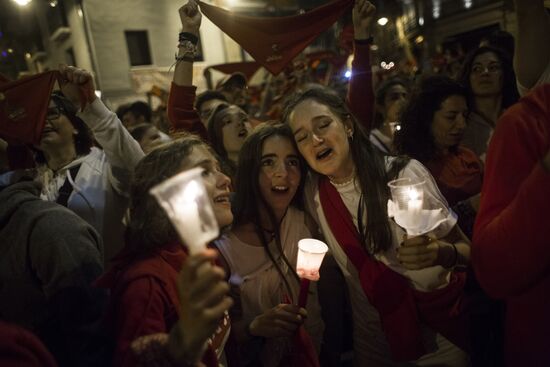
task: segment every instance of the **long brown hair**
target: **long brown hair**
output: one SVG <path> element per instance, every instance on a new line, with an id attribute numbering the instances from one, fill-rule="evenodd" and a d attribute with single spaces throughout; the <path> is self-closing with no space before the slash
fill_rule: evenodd
<path id="1" fill-rule="evenodd" d="M 348 140 L 353 161 L 355 165 L 361 192 L 360 208 L 366 208 L 368 213 L 365 224 L 360 220 L 358 224 L 362 244 L 368 253 L 373 254 L 390 249 L 392 242 L 392 234 L 387 213 L 387 202 L 390 197 L 390 193 L 387 184 L 391 179 L 395 178 L 408 162 L 407 157 L 399 157 L 394 159 L 389 172 L 386 171 L 385 157 L 370 143 L 368 132 L 351 113 L 344 101 L 336 94 L 329 89 L 316 87 L 294 95 L 287 101 L 283 116 L 284 121 L 289 122 L 290 113 L 302 102 L 308 100 L 313 100 L 328 107 L 343 122 L 347 120 L 351 122 L 354 131 L 353 137 Z"/>
<path id="2" fill-rule="evenodd" d="M 274 239 L 281 258 L 291 270 L 292 268 L 289 261 L 283 253 L 281 240 L 280 225 L 277 221 L 273 212 L 261 193 L 259 181 L 263 148 L 265 142 L 268 138 L 276 136 L 288 139 L 298 151 L 290 128 L 286 125 L 273 121 L 258 127 L 245 141 L 240 151 L 235 183 L 236 194 L 233 203 L 234 219 L 233 226 L 235 227 L 249 223 L 253 224 L 257 235 L 268 255 L 285 284 L 289 293 L 292 294 L 290 285 L 269 246 L 269 241 L 260 222 L 260 210 L 265 209 L 274 231 Z M 306 165 L 304 160 L 300 157 L 301 180 L 297 191 L 290 204 L 300 209 L 303 209 L 303 192 L 306 170 Z M 297 274 L 293 279 L 298 281 Z"/>

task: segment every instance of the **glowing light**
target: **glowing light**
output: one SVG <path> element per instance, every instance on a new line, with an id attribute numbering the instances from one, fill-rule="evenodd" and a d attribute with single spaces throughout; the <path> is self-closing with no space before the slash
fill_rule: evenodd
<path id="1" fill-rule="evenodd" d="M 58 3 L 58 1 L 56 0 L 50 0 L 49 3 L 50 7 L 56 7 Z"/>
<path id="2" fill-rule="evenodd" d="M 31 54 L 30 53 L 26 53 L 25 56 L 25 58 L 30 59 L 31 58 Z"/>
<path id="3" fill-rule="evenodd" d="M 473 0 L 465 0 L 463 1 L 464 3 L 464 7 L 467 9 L 471 8 L 473 4 Z"/>
<path id="4" fill-rule="evenodd" d="M 82 9 L 78 9 L 77 12 L 78 16 L 82 18 L 83 17 L 83 13 Z"/>
<path id="5" fill-rule="evenodd" d="M 15 51 L 11 48 L 9 48 L 8 47 L 7 52 L 11 54 L 12 53 Z"/>
<path id="6" fill-rule="evenodd" d="M 352 75 L 352 74 L 351 70 L 348 70 L 346 71 L 344 76 L 348 79 L 350 79 Z"/>
<path id="7" fill-rule="evenodd" d="M 379 21 L 377 21 L 380 26 L 385 26 L 389 21 L 387 17 L 382 17 L 377 20 Z"/>
<path id="8" fill-rule="evenodd" d="M 95 90 L 95 95 L 99 98 L 101 98 L 102 92 L 99 90 Z"/>
<path id="9" fill-rule="evenodd" d="M 17 5 L 21 6 L 25 6 L 29 4 L 32 0 L 13 0 Z"/>
<path id="10" fill-rule="evenodd" d="M 423 26 L 425 22 L 424 17 L 419 17 L 418 24 L 421 26 Z"/>
<path id="11" fill-rule="evenodd" d="M 424 37 L 421 35 L 420 34 L 417 38 L 416 36 L 415 43 L 419 44 L 423 42 L 424 41 Z"/>
<path id="12" fill-rule="evenodd" d="M 433 8 L 432 12 L 433 18 L 437 19 L 440 17 L 441 13 L 441 0 L 432 0 L 433 4 Z"/>

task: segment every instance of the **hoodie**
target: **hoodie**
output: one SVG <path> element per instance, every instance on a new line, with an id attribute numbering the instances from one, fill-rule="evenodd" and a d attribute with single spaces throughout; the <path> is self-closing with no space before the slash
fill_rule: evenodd
<path id="1" fill-rule="evenodd" d="M 0 189 L 0 318 L 27 328 L 36 334 L 55 357 L 59 366 L 77 366 L 96 365 L 106 349 L 107 343 L 94 329 L 94 325 L 100 320 L 106 295 L 104 291 L 92 288 L 90 283 L 102 273 L 101 244 L 100 237 L 91 226 L 71 211 L 57 204 L 40 200 L 40 185 L 31 181 L 23 181 Z"/>

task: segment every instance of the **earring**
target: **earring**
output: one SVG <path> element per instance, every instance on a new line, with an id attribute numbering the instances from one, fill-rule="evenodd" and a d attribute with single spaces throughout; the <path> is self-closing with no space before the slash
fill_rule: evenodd
<path id="1" fill-rule="evenodd" d="M 353 132 L 352 130 L 348 130 L 348 136 L 350 140 L 353 140 Z"/>

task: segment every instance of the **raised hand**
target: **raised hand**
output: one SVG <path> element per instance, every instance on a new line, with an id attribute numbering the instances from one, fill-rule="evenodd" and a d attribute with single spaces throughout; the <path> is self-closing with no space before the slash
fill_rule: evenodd
<path id="1" fill-rule="evenodd" d="M 171 334 L 170 351 L 175 360 L 196 361 L 202 356 L 206 340 L 213 335 L 223 315 L 233 305 L 233 300 L 228 296 L 229 286 L 225 279 L 224 269 L 208 264 L 217 257 L 217 251 L 209 249 L 202 253 L 189 256 L 183 265 L 178 282 L 181 309 L 180 314 L 180 319 Z"/>
<path id="2" fill-rule="evenodd" d="M 373 23 L 375 19 L 376 12 L 376 8 L 370 1 L 364 0 L 356 0 L 353 10 L 353 14 L 354 36 L 356 40 L 363 40 L 369 38 L 371 33 L 371 28 Z"/>
<path id="3" fill-rule="evenodd" d="M 259 336 L 268 338 L 279 337 L 289 337 L 293 335 L 297 329 L 304 321 L 307 316 L 307 311 L 299 306 L 290 304 L 280 304 L 256 317 L 251 323 L 249 327 L 250 333 L 255 336 Z"/>
<path id="4" fill-rule="evenodd" d="M 61 75 L 61 80 L 60 84 L 61 90 L 67 99 L 69 99 L 77 108 L 84 108 L 86 104 L 91 103 L 96 99 L 94 83 L 92 74 L 86 70 L 77 68 L 73 66 L 61 65 L 60 64 L 59 71 Z"/>
<path id="5" fill-rule="evenodd" d="M 201 24 L 202 16 L 199 10 L 196 0 L 190 0 L 179 9 L 179 13 L 182 26 L 182 32 L 187 32 L 199 36 L 199 29 Z"/>

